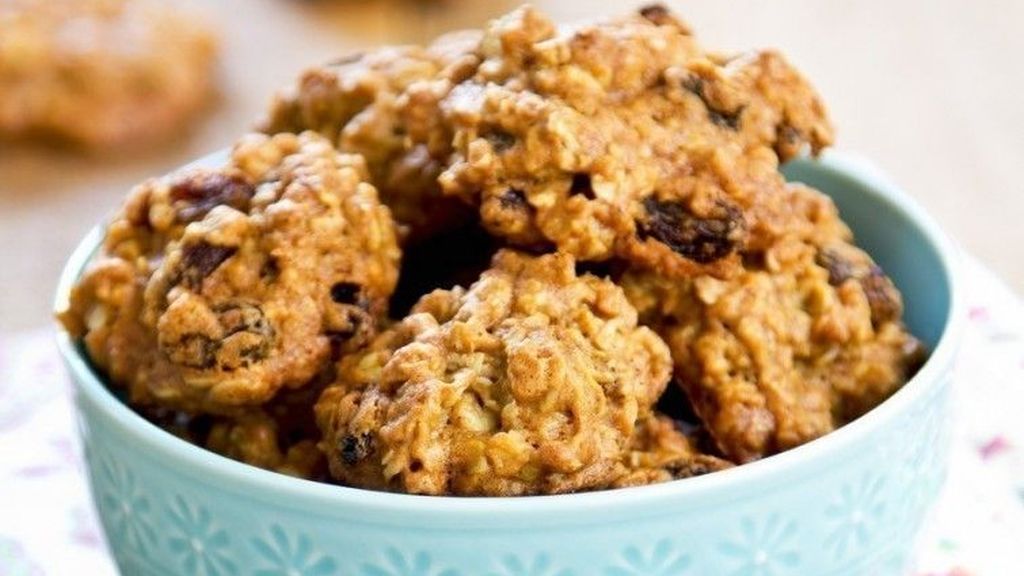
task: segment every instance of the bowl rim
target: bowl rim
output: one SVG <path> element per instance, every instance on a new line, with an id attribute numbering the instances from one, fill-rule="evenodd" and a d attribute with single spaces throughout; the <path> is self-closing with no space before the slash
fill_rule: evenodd
<path id="1" fill-rule="evenodd" d="M 934 350 L 919 372 L 891 397 L 856 420 L 824 436 L 779 454 L 709 475 L 658 484 L 609 490 L 553 495 L 498 497 L 462 497 L 417 495 L 375 491 L 289 477 L 232 460 L 185 441 L 148 422 L 110 392 L 66 331 L 58 329 L 57 346 L 73 380 L 75 394 L 84 396 L 109 419 L 137 435 L 135 440 L 188 466 L 217 475 L 232 483 L 233 490 L 267 491 L 276 503 L 287 499 L 289 505 L 321 510 L 325 504 L 342 511 L 354 507 L 408 515 L 448 515 L 479 516 L 500 513 L 514 516 L 539 510 L 560 514 L 592 510 L 633 508 L 668 498 L 693 498 L 699 501 L 704 497 L 737 486 L 758 486 L 775 477 L 783 477 L 814 461 L 851 445 L 900 414 L 940 381 L 942 372 L 951 366 L 961 339 L 966 318 L 961 282 L 959 278 L 960 250 L 925 210 L 871 163 L 856 155 L 829 151 L 812 162 L 816 169 L 842 179 L 852 180 L 913 224 L 938 256 L 942 275 L 950 290 L 950 303 L 946 321 Z M 97 226 L 77 245 L 60 276 L 54 310 L 66 310 L 71 289 L 102 243 L 102 226 Z M 189 166 L 216 165 L 226 157 L 223 150 L 196 161 Z"/>

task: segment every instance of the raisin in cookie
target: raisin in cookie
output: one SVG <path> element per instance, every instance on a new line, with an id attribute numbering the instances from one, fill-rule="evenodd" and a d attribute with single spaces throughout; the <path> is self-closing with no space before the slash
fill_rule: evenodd
<path id="1" fill-rule="evenodd" d="M 0 117 L 0 138 L 38 138 L 61 141 L 92 148 L 123 146 L 173 133 L 212 97 L 215 43 L 212 33 L 201 22 L 162 3 L 147 0 L 16 0 L 0 5 Z"/>
<path id="2" fill-rule="evenodd" d="M 743 272 L 727 280 L 705 275 L 680 280 L 633 269 L 620 279 L 629 299 L 639 309 L 642 320 L 662 334 L 672 351 L 677 379 L 687 392 L 696 411 L 724 454 L 741 463 L 797 446 L 825 434 L 869 410 L 894 392 L 911 376 L 922 356 L 921 345 L 901 323 L 902 307 L 900 294 L 888 277 L 865 253 L 850 243 L 850 235 L 827 199 L 808 189 L 801 190 L 804 197 L 817 195 L 821 233 L 812 242 L 793 236 L 782 238 L 764 252 L 745 254 Z"/>
<path id="3" fill-rule="evenodd" d="M 406 318 L 381 335 L 369 349 L 341 360 L 338 382 L 326 390 L 315 407 L 332 476 L 349 485 L 422 494 L 509 495 L 570 492 L 609 486 L 621 472 L 621 456 L 632 440 L 637 420 L 647 413 L 665 387 L 671 368 L 667 348 L 653 332 L 636 324 L 636 314 L 616 285 L 588 274 L 576 276 L 573 257 L 561 253 L 537 257 L 504 250 L 495 257 L 492 268 L 467 290 L 436 291 L 424 297 Z"/>
<path id="4" fill-rule="evenodd" d="M 186 170 L 147 182 L 134 191 L 107 231 L 104 255 L 84 276 L 73 292 L 70 309 L 61 316 L 71 333 L 83 336 L 91 358 L 117 384 L 128 388 L 131 402 L 220 414 L 269 401 L 280 389 L 303 387 L 341 354 L 371 339 L 397 281 L 399 255 L 394 223 L 367 178 L 361 158 L 336 152 L 327 140 L 310 132 L 303 135 L 249 136 L 237 142 L 229 162 L 223 168 Z"/>
<path id="5" fill-rule="evenodd" d="M 525 7 L 491 23 L 480 43 L 478 72 L 453 88 L 440 105 L 454 134 L 455 152 L 440 180 L 446 191 L 478 206 L 485 227 L 514 245 L 564 250 L 583 260 L 606 260 L 613 257 L 677 278 L 704 272 L 724 277 L 739 270 L 739 253 L 751 245 L 765 245 L 788 210 L 777 198 L 784 184 L 777 165 L 805 149 L 816 152 L 831 142 L 831 128 L 816 92 L 777 52 L 765 51 L 727 57 L 706 52 L 694 39 L 687 27 L 658 7 L 623 18 L 561 30 L 538 11 Z"/>

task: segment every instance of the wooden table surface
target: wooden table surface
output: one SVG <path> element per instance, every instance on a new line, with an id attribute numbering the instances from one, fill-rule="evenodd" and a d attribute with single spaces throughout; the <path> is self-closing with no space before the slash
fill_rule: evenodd
<path id="1" fill-rule="evenodd" d="M 727 49 L 774 46 L 783 50 L 823 92 L 839 130 L 838 147 L 869 156 L 923 203 L 963 245 L 1002 275 L 1020 293 L 1024 287 L 1024 225 L 1015 221 L 1024 215 L 1024 188 L 1015 173 L 1024 157 L 1024 107 L 1019 94 L 1024 86 L 1024 67 L 1011 61 L 1024 52 L 1024 2 L 951 0 L 891 2 L 883 0 L 692 0 L 669 3 L 690 22 L 707 45 Z M 290 81 L 304 67 L 359 48 L 388 43 L 420 42 L 446 30 L 477 25 L 517 4 L 505 1 L 439 0 L 435 8 L 418 7 L 414 1 L 330 0 L 220 0 L 199 6 L 220 29 L 223 39 L 223 93 L 219 104 L 188 134 L 159 148 L 114 156 L 88 158 L 37 150 L 0 148 L 0 331 L 47 324 L 53 288 L 61 265 L 80 236 L 110 213 L 131 184 L 227 145 L 259 115 L 275 88 Z M 638 2 L 534 1 L 561 21 L 629 10 Z"/>

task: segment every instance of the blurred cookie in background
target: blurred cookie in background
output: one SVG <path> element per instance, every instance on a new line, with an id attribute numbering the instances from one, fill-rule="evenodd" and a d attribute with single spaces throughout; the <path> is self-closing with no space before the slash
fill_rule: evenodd
<path id="1" fill-rule="evenodd" d="M 479 28 L 480 23 L 497 17 L 523 3 L 527 0 L 411 0 L 280 0 L 277 4 L 281 6 L 290 6 L 321 26 L 332 26 L 343 33 L 346 38 L 354 41 L 360 46 L 408 44 L 429 44 L 438 36 L 458 30 Z"/>
<path id="2" fill-rule="evenodd" d="M 214 93 L 216 41 L 213 31 L 195 16 L 155 0 L 3 0 L 0 9 L 0 141 L 27 140 L 97 150 L 127 147 L 164 139 L 181 128 L 210 102 Z"/>

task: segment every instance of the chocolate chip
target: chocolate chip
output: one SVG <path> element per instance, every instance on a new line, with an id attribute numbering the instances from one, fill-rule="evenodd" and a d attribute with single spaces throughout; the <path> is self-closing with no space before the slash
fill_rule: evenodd
<path id="1" fill-rule="evenodd" d="M 357 435 L 353 434 L 347 435 L 340 440 L 338 449 L 341 457 L 345 464 L 353 466 L 373 453 L 375 448 L 375 444 L 373 436 L 369 433 L 362 433 Z"/>
<path id="2" fill-rule="evenodd" d="M 523 191 L 515 188 L 510 188 L 501 195 L 499 199 L 502 207 L 508 209 L 521 209 L 527 207 L 527 200 Z"/>
<path id="3" fill-rule="evenodd" d="M 877 266 L 873 266 L 868 274 L 859 280 L 864 291 L 870 307 L 872 323 L 876 326 L 892 321 L 898 320 L 902 314 L 902 303 L 899 293 L 891 279 Z"/>
<path id="4" fill-rule="evenodd" d="M 203 280 L 238 251 L 236 247 L 217 246 L 203 242 L 193 244 L 188 244 L 183 247 L 181 265 L 176 283 L 183 284 L 191 290 L 198 291 L 202 285 Z"/>
<path id="5" fill-rule="evenodd" d="M 652 4 L 641 7 L 639 10 L 639 14 L 644 18 L 657 25 L 664 25 L 672 22 L 671 14 L 667 7 L 662 4 Z"/>
<path id="6" fill-rule="evenodd" d="M 570 195 L 574 195 L 581 194 L 589 199 L 595 199 L 596 197 L 593 189 L 590 175 L 586 173 L 581 172 L 573 174 L 570 190 Z"/>
<path id="7" fill-rule="evenodd" d="M 818 251 L 815 257 L 815 262 L 828 271 L 829 277 L 828 281 L 830 285 L 837 286 L 856 275 L 855 266 L 834 249 L 825 248 Z"/>
<path id="8" fill-rule="evenodd" d="M 344 281 L 335 283 L 331 286 L 330 293 L 331 298 L 334 302 L 342 304 L 354 304 L 358 303 L 361 287 L 359 284 Z"/>
<path id="9" fill-rule="evenodd" d="M 170 199 L 183 205 L 176 206 L 177 212 L 176 217 L 179 222 L 186 223 L 201 219 L 216 206 L 225 205 L 241 211 L 247 211 L 252 197 L 255 193 L 255 188 L 242 177 L 217 173 L 198 173 L 173 185 L 170 191 Z"/>
<path id="10" fill-rule="evenodd" d="M 695 216 L 682 203 L 671 201 L 661 201 L 650 195 L 642 202 L 648 218 L 638 222 L 638 235 L 642 240 L 650 237 L 666 245 L 675 252 L 695 262 L 706 264 L 723 258 L 737 249 L 740 243 L 743 227 L 742 213 L 735 207 L 721 204 L 722 216 L 708 218 Z"/>

